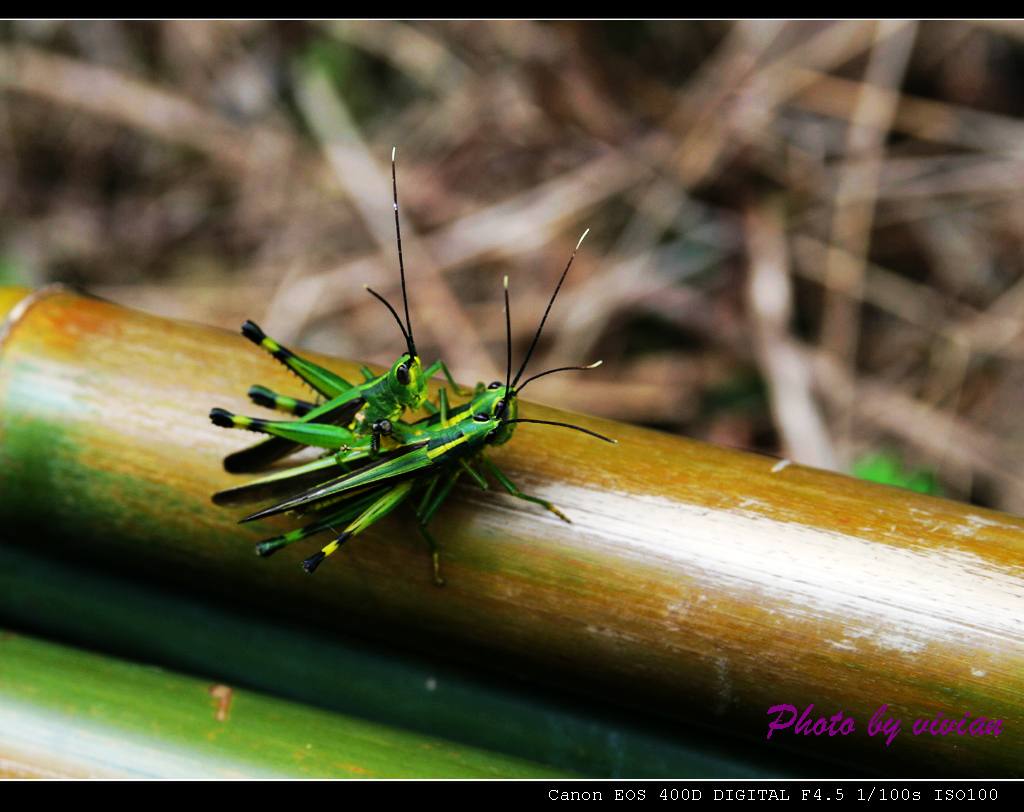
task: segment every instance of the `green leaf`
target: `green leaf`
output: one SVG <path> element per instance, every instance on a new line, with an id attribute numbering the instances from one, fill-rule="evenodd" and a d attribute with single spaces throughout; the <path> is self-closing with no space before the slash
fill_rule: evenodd
<path id="1" fill-rule="evenodd" d="M 942 495 L 943 491 L 933 471 L 926 469 L 906 470 L 899 455 L 891 452 L 873 452 L 857 458 L 852 467 L 852 474 L 861 479 L 911 490 L 922 494 Z"/>

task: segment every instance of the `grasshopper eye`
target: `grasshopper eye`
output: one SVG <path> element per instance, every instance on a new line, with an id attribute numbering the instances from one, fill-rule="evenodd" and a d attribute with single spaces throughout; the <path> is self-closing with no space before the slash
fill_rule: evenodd
<path id="1" fill-rule="evenodd" d="M 493 390 L 499 388 L 503 385 L 501 381 L 493 381 L 486 387 L 490 390 Z"/>
<path id="2" fill-rule="evenodd" d="M 505 409 L 505 399 L 501 399 L 495 403 L 494 410 L 494 415 L 498 416 L 503 414 Z"/>
<path id="3" fill-rule="evenodd" d="M 473 415 L 473 420 L 477 422 L 486 422 L 492 418 L 486 413 L 481 412 Z"/>
<path id="4" fill-rule="evenodd" d="M 404 386 L 409 385 L 410 381 L 409 369 L 408 365 L 403 363 L 396 368 L 396 376 L 399 383 Z"/>

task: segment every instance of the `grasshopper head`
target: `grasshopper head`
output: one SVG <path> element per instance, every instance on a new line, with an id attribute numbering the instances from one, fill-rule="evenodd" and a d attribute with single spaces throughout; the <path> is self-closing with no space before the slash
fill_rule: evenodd
<path id="1" fill-rule="evenodd" d="M 427 396 L 426 382 L 423 373 L 422 365 L 418 356 L 406 353 L 399 357 L 388 373 L 388 380 L 392 392 L 404 408 L 415 410 L 421 408 L 426 400 Z"/>
<path id="2" fill-rule="evenodd" d="M 500 445 L 511 439 L 516 424 L 522 422 L 557 426 L 575 430 L 614 444 L 615 440 L 586 428 L 563 422 L 518 417 L 518 392 L 514 387 L 510 388 L 500 382 L 495 382 L 473 400 L 472 420 L 479 428 L 475 435 L 483 434 L 487 443 L 494 445 Z"/>
<path id="3" fill-rule="evenodd" d="M 515 425 L 506 421 L 515 419 L 518 414 L 518 402 L 515 391 L 507 389 L 503 383 L 496 381 L 489 385 L 485 391 L 474 401 L 473 421 L 489 424 L 488 442 L 495 445 L 500 445 L 511 439 Z"/>

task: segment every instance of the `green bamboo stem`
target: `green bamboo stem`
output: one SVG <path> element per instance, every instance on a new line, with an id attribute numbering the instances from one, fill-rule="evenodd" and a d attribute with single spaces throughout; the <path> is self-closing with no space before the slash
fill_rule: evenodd
<path id="1" fill-rule="evenodd" d="M 82 555 L 330 627 L 345 628 L 522 674 L 671 718 L 697 720 L 764 741 L 768 707 L 786 701 L 830 716 L 841 709 L 858 720 L 857 736 L 789 740 L 810 752 L 824 752 L 871 770 L 910 774 L 1021 774 L 1024 740 L 1017 736 L 956 740 L 906 734 L 889 749 L 865 733 L 869 717 L 882 703 L 906 721 L 938 711 L 1000 718 L 1011 732 L 1024 725 L 1023 520 L 1014 517 L 630 427 L 523 404 L 524 416 L 575 421 L 621 440 L 614 449 L 573 433 L 521 425 L 513 441 L 491 455 L 525 490 L 552 499 L 574 520 L 571 526 L 508 496 L 461 487 L 436 521 L 449 586 L 434 588 L 426 555 L 411 526 L 397 516 L 372 529 L 310 579 L 297 567 L 306 550 L 285 551 L 267 561 L 252 556 L 251 543 L 292 524 L 287 518 L 239 527 L 237 511 L 212 507 L 209 494 L 232 483 L 219 460 L 251 439 L 208 425 L 210 405 L 248 412 L 244 394 L 252 382 L 294 392 L 294 379 L 238 336 L 144 316 L 105 303 L 55 294 L 27 309 L 0 349 L 0 516 L 46 523 L 66 540 L 52 553 Z M 346 375 L 357 375 L 352 363 L 321 359 Z"/>
<path id="2" fill-rule="evenodd" d="M 237 689 L 0 631 L 0 776 L 37 777 L 158 777 L 162 778 L 249 777 L 454 777 L 497 778 L 550 777 L 552 770 L 530 763 Z"/>

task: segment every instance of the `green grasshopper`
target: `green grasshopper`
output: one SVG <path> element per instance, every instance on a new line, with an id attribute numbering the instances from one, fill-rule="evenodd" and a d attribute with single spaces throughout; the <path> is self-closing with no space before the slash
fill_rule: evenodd
<path id="1" fill-rule="evenodd" d="M 243 522 L 295 510 L 323 509 L 323 516 L 307 526 L 258 543 L 257 552 L 264 556 L 295 542 L 327 530 L 335 530 L 337 537 L 302 564 L 309 574 L 351 538 L 366 529 L 414 495 L 418 496 L 414 509 L 419 528 L 431 551 L 435 583 L 444 584 L 440 574 L 439 547 L 426 527 L 464 472 L 485 490 L 489 485 L 478 467 L 490 473 L 512 496 L 541 505 L 566 522 L 570 520 L 549 501 L 523 493 L 500 469 L 484 456 L 485 447 L 509 442 L 516 423 L 537 423 L 574 429 L 608 442 L 616 442 L 595 432 L 568 423 L 518 418 L 518 395 L 530 381 L 560 371 L 595 368 L 598 364 L 557 368 L 534 375 L 519 384 L 553 304 L 583 238 L 581 237 L 552 295 L 522 365 L 512 380 L 511 329 L 507 276 L 504 290 L 507 343 L 506 382 L 495 381 L 486 387 L 478 386 L 473 400 L 449 412 L 445 396 L 439 397 L 440 412 L 404 427 L 400 446 L 368 464 L 320 483 L 284 501 L 250 515 Z M 368 458 L 365 451 L 342 448 L 336 454 L 218 495 L 214 499 L 227 503 L 245 495 L 258 496 L 264 489 L 296 478 L 328 474 L 335 465 L 346 466 Z"/>
<path id="2" fill-rule="evenodd" d="M 394 148 L 392 154 L 393 203 L 405 323 L 386 299 L 371 289 L 366 289 L 386 306 L 397 322 L 407 346 L 406 352 L 395 361 L 387 372 L 377 376 L 363 367 L 364 382 L 356 384 L 296 354 L 268 336 L 253 321 L 246 321 L 242 328 L 242 335 L 265 350 L 294 373 L 327 401 L 318 405 L 281 395 L 261 386 L 253 386 L 248 394 L 255 403 L 298 416 L 296 421 L 275 421 L 237 415 L 218 407 L 210 411 L 213 424 L 228 428 L 241 428 L 273 436 L 260 444 L 229 455 L 223 462 L 229 472 L 247 472 L 261 469 L 307 445 L 331 448 L 347 447 L 368 447 L 374 455 L 380 450 L 381 437 L 390 435 L 396 422 L 406 410 L 418 410 L 427 404 L 427 380 L 439 372 L 443 373 L 455 392 L 462 393 L 442 360 L 423 368 L 415 346 L 409 312 L 400 227 Z"/>

